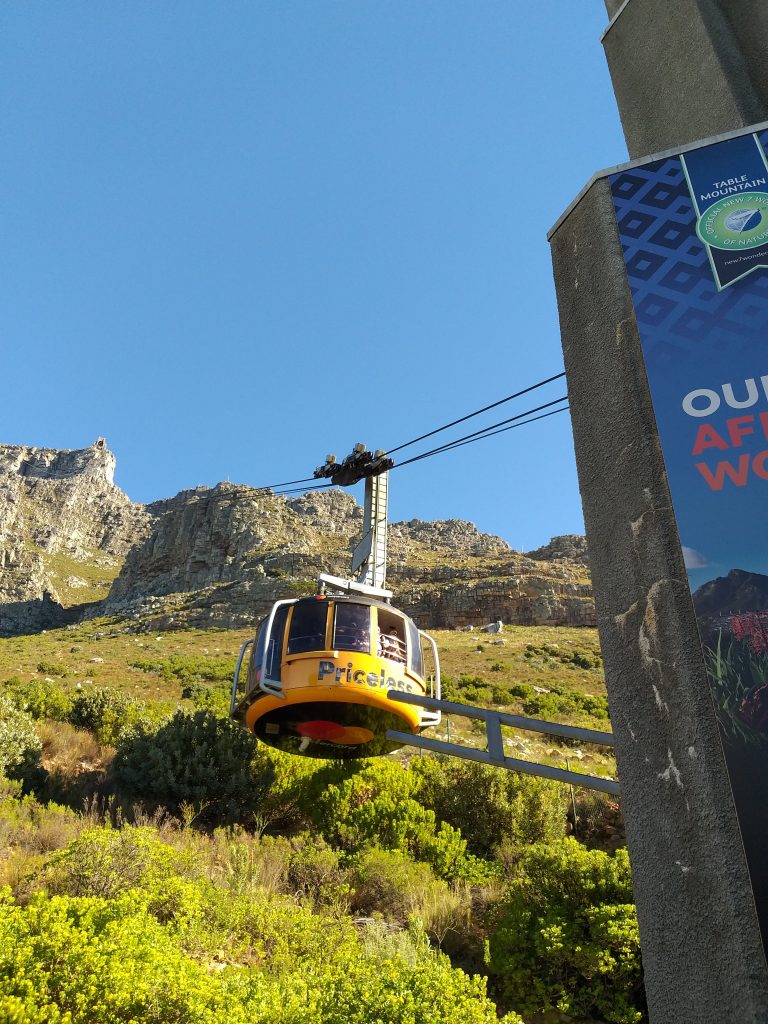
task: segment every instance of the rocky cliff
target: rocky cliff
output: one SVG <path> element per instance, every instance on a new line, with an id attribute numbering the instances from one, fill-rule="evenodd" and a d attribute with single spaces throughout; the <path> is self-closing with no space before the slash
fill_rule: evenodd
<path id="1" fill-rule="evenodd" d="M 351 550 L 360 532 L 362 512 L 350 495 L 337 489 L 289 500 L 245 487 L 220 483 L 216 488 L 185 492 L 170 501 L 147 507 L 157 517 L 147 538 L 132 550 L 99 613 L 139 616 L 160 629 L 183 623 L 200 626 L 237 626 L 252 623 L 276 598 L 312 592 L 318 572 L 347 575 Z M 388 585 L 396 591 L 397 604 L 428 628 L 480 625 L 495 619 L 523 624 L 594 625 L 594 610 L 585 566 L 565 560 L 547 565 L 512 551 L 503 539 L 479 532 L 473 524 L 455 520 L 428 522 L 414 520 L 390 525 Z"/>
<path id="2" fill-rule="evenodd" d="M 347 575 L 351 551 L 360 532 L 363 512 L 348 493 L 335 489 L 288 499 L 247 487 L 226 484 L 187 491 L 147 506 L 134 505 L 113 483 L 114 457 L 101 439 L 89 449 L 74 452 L 4 447 L 0 456 L 0 633 L 18 633 L 84 616 L 121 615 L 147 628 L 172 628 L 184 625 L 230 627 L 251 624 L 276 598 L 312 592 L 319 571 Z M 512 551 L 503 539 L 479 532 L 473 524 L 455 520 L 427 522 L 416 520 L 392 524 L 389 537 L 390 569 L 388 583 L 396 592 L 397 603 L 427 628 L 475 626 L 498 619 L 512 624 L 594 625 L 594 615 L 587 569 L 570 554 L 579 554 L 577 538 L 553 538 L 553 561 L 540 560 Z"/>
<path id="3" fill-rule="evenodd" d="M 60 618 L 56 604 L 65 606 L 103 598 L 129 549 L 148 533 L 152 517 L 141 506 L 134 503 L 114 484 L 115 458 L 101 438 L 87 449 L 69 451 L 5 445 L 0 447 L 0 633 L 13 633 L 42 628 Z"/>

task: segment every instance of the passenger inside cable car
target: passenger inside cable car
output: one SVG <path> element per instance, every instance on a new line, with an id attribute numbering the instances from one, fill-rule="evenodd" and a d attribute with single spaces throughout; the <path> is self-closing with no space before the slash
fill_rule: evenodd
<path id="1" fill-rule="evenodd" d="M 243 645 L 233 688 L 231 715 L 268 744 L 296 753 L 319 757 L 367 757 L 397 749 L 399 744 L 386 738 L 387 729 L 414 733 L 440 719 L 438 713 L 388 699 L 388 690 L 439 696 L 439 667 L 435 643 L 408 618 L 386 602 L 356 595 L 330 596 L 321 593 L 313 597 L 278 602 L 259 626 L 255 639 Z M 248 646 L 253 645 L 243 692 L 239 688 L 240 665 Z M 432 680 L 426 680 L 422 641 L 428 644 L 435 669 Z"/>

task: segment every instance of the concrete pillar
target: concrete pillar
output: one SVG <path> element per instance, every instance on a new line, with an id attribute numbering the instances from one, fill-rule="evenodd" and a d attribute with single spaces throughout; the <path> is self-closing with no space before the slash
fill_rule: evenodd
<path id="1" fill-rule="evenodd" d="M 609 181 L 597 175 L 550 233 L 575 446 L 641 936 L 651 1024 L 765 1024 L 768 1020 L 768 974 L 753 890 L 710 691 L 661 448 Z M 768 3 L 761 0 L 605 0 L 611 21 L 603 40 L 631 158 L 639 158 L 768 120 Z M 768 893 L 763 892 L 761 916 L 768 923 Z M 755 785 L 768 787 L 768 762 Z"/>
<path id="2" fill-rule="evenodd" d="M 702 651 L 668 487 L 609 185 L 604 177 L 595 181 L 550 236 L 579 477 L 629 850 L 632 865 L 650 1017 L 653 1024 L 764 1024 L 768 1019 L 768 979 L 751 887 L 703 662 Z"/>
<path id="3" fill-rule="evenodd" d="M 630 156 L 634 159 L 768 119 L 768 4 L 759 0 L 605 0 L 611 21 L 602 39 Z"/>

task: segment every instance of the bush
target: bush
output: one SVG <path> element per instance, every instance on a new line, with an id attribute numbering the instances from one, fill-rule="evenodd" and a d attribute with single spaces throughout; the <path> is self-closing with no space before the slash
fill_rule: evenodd
<path id="1" fill-rule="evenodd" d="M 57 676 L 64 678 L 68 675 L 68 667 L 62 663 L 54 661 L 42 660 L 36 665 L 36 671 L 42 675 Z"/>
<path id="2" fill-rule="evenodd" d="M 228 717 L 230 705 L 230 692 L 221 688 L 211 687 L 199 682 L 194 682 L 182 687 L 181 698 L 191 700 L 195 707 L 200 710 L 209 710 L 219 717 L 223 718 Z"/>
<path id="3" fill-rule="evenodd" d="M 112 778 L 122 793 L 156 806 L 160 805 L 177 815 L 181 814 L 183 804 L 198 809 L 200 818 L 212 823 L 253 822 L 275 774 L 262 746 L 257 752 L 255 737 L 231 721 L 220 719 L 207 711 L 199 711 L 190 717 L 179 712 L 153 735 L 135 735 L 121 743 L 111 767 Z"/>
<path id="4" fill-rule="evenodd" d="M 93 731 L 101 743 L 116 744 L 123 738 L 138 730 L 149 730 L 152 726 L 152 718 L 146 704 L 117 690 L 108 688 L 96 688 L 88 691 L 79 693 L 74 700 L 69 720 L 73 725 Z"/>
<path id="5" fill-rule="evenodd" d="M 314 808 L 314 820 L 327 840 L 349 852 L 356 852 L 371 846 L 379 846 L 386 850 L 398 850 L 431 865 L 438 876 L 445 878 L 465 877 L 475 866 L 466 855 L 466 842 L 458 831 L 444 822 L 437 824 L 434 812 L 422 806 L 413 796 L 417 783 L 416 777 L 395 762 L 378 761 L 336 784 L 329 784 L 319 795 Z"/>
<path id="6" fill-rule="evenodd" d="M 440 762 L 433 758 L 423 758 L 413 762 L 412 771 L 420 778 L 419 799 L 434 811 L 438 818 L 461 831 L 473 853 L 481 857 L 491 857 L 500 844 L 504 844 L 508 857 L 510 845 L 515 851 L 536 842 L 551 842 L 565 836 L 567 827 L 566 789 L 557 783 L 472 762 L 458 761 Z"/>
<path id="7" fill-rule="evenodd" d="M 6 899 L 0 905 L 0 1018 L 22 1024 L 65 1024 L 72 1019 L 79 1024 L 121 1024 L 136 1021 L 211 1024 L 220 1019 L 245 1024 L 250 1019 L 242 1000 L 230 997 L 227 980 L 210 973 L 183 953 L 167 930 L 149 915 L 140 896 L 132 893 L 113 901 L 41 895 L 23 909 Z"/>
<path id="8" fill-rule="evenodd" d="M 166 683 L 180 682 L 185 685 L 201 681 L 230 683 L 234 674 L 235 660 L 229 657 L 222 658 L 191 655 L 176 655 L 166 659 L 150 660 L 138 660 L 130 663 L 131 667 L 143 671 L 162 675 Z"/>
<path id="9" fill-rule="evenodd" d="M 22 710 L 18 709 L 7 695 L 0 694 L 0 774 L 21 779 L 31 777 L 38 769 L 41 746 L 32 718 Z"/>
<path id="10" fill-rule="evenodd" d="M 206 953 L 200 965 L 183 949 L 178 932 L 162 925 L 148 912 L 143 894 L 135 891 L 112 900 L 42 895 L 23 908 L 6 897 L 0 900 L 0 1019 L 13 1024 L 124 1024 L 214 1024 L 225 1020 L 231 1024 L 442 1024 L 446 1019 L 466 1024 L 494 1024 L 499 1018 L 485 991 L 485 981 L 452 968 L 444 955 L 426 953 L 416 964 L 391 956 L 384 958 L 366 956 L 352 934 L 343 940 L 328 921 L 303 914 L 308 931 L 319 940 L 307 961 L 299 948 L 306 935 L 294 929 L 298 908 L 263 907 L 263 934 L 287 940 L 282 958 L 271 962 L 275 974 L 228 966 L 217 952 Z M 520 1024 L 519 1018 L 509 1015 L 504 1024 Z M 282 911 L 288 911 L 286 926 L 280 928 Z"/>
<path id="11" fill-rule="evenodd" d="M 91 896 L 113 899 L 122 893 L 140 887 L 148 890 L 159 903 L 164 903 L 157 890 L 164 890 L 176 876 L 193 874 L 194 860 L 162 842 L 153 828 L 124 825 L 121 829 L 98 827 L 85 829 L 64 851 L 54 857 L 46 873 L 47 886 L 51 892 L 73 896 Z"/>
<path id="12" fill-rule="evenodd" d="M 607 721 L 609 717 L 607 698 L 588 695 L 575 691 L 566 691 L 556 692 L 553 686 L 552 692 L 544 694 L 534 694 L 523 701 L 522 709 L 524 714 L 534 717 L 556 720 L 565 716 L 583 715 L 603 721 Z"/>
<path id="13" fill-rule="evenodd" d="M 536 1013 L 554 1009 L 578 1017 L 596 1018 L 615 1024 L 636 1024 L 644 1019 L 644 998 L 638 932 L 627 852 L 620 849 L 612 858 L 599 850 L 587 850 L 571 838 L 549 846 L 538 845 L 525 852 L 505 900 L 496 910 L 488 945 L 489 968 L 506 1003 L 522 1013 Z"/>
<path id="14" fill-rule="evenodd" d="M 411 915 L 418 912 L 423 905 L 449 893 L 448 884 L 436 878 L 428 864 L 413 861 L 401 852 L 374 848 L 362 851 L 352 869 L 351 877 L 353 889 L 352 906 L 354 911 L 368 915 L 379 912 L 388 920 L 402 925 L 406 925 Z"/>
<path id="15" fill-rule="evenodd" d="M 17 705 L 35 720 L 48 719 L 62 722 L 68 720 L 73 707 L 73 699 L 71 695 L 65 692 L 56 685 L 39 680 L 24 682 L 20 680 L 9 680 L 7 684 L 7 691 Z"/>
<path id="16" fill-rule="evenodd" d="M 12 847 L 31 853 L 46 853 L 63 848 L 80 833 L 84 825 L 82 817 L 70 809 L 53 803 L 42 804 L 31 795 L 21 796 L 19 784 L 6 782 L 0 789 L 0 848 L 7 850 Z M 18 787 L 17 791 L 10 787 Z"/>
<path id="17" fill-rule="evenodd" d="M 332 906 L 339 909 L 345 909 L 349 906 L 350 888 L 348 880 L 348 872 L 341 866 L 339 853 L 328 846 L 322 838 L 305 833 L 291 840 L 291 855 L 287 880 L 288 886 L 291 892 L 320 906 Z"/>
<path id="18" fill-rule="evenodd" d="M 545 663 L 550 660 L 555 660 L 565 665 L 585 670 L 598 669 L 603 665 L 600 652 L 592 648 L 584 649 L 562 648 L 558 645 L 544 643 L 539 645 L 528 644 L 524 653 L 525 658 L 541 657 Z"/>

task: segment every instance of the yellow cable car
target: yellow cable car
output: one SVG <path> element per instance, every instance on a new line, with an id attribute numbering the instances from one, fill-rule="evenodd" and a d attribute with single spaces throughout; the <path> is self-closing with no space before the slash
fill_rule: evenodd
<path id="1" fill-rule="evenodd" d="M 259 626 L 255 637 L 244 644 L 238 660 L 232 692 L 231 715 L 266 744 L 300 755 L 327 758 L 362 758 L 388 753 L 401 745 L 386 738 L 387 729 L 414 733 L 440 722 L 440 713 L 388 700 L 387 691 L 392 689 L 440 698 L 439 657 L 434 639 L 418 629 L 411 619 L 390 605 L 388 591 L 322 575 L 318 595 L 299 599 L 277 601 Z M 252 647 L 244 685 L 239 684 L 241 670 L 248 648 Z M 336 595 L 325 593 L 326 582 L 345 591 Z M 424 669 L 427 658 L 432 662 L 429 682 Z"/>

